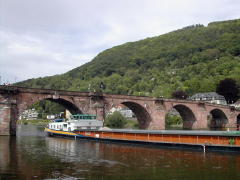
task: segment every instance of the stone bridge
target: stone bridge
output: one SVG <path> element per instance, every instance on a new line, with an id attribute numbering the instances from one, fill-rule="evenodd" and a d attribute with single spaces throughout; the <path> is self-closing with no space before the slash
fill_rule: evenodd
<path id="1" fill-rule="evenodd" d="M 104 120 L 106 115 L 112 107 L 122 104 L 126 106 L 133 111 L 136 116 L 139 123 L 139 127 L 143 129 L 165 129 L 165 122 L 166 114 L 174 108 L 179 112 L 183 120 L 183 129 L 211 129 L 211 127 L 223 128 L 232 127 L 235 129 L 240 125 L 240 111 L 236 110 L 234 107 L 214 104 L 207 103 L 200 101 L 194 101 L 158 98 L 150 97 L 106 94 L 102 93 L 69 91 L 46 89 L 41 89 L 27 88 L 12 86 L 0 86 L 0 135 L 16 135 L 16 123 L 23 111 L 36 102 L 44 100 L 49 100 L 60 104 L 73 113 L 97 114 L 98 119 Z"/>

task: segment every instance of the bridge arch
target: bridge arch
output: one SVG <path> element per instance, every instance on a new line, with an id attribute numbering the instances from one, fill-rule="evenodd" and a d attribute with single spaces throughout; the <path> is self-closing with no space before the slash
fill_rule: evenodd
<path id="1" fill-rule="evenodd" d="M 145 108 L 141 105 L 135 102 L 127 101 L 128 102 L 124 102 L 120 103 L 132 110 L 136 117 L 139 123 L 139 128 L 142 129 L 147 129 L 152 121 L 152 119 L 150 115 L 146 109 L 147 108 Z"/>
<path id="2" fill-rule="evenodd" d="M 182 124 L 183 122 L 182 127 L 184 129 L 192 129 L 195 122 L 196 122 L 196 118 L 193 112 L 190 108 L 185 105 L 181 104 L 176 104 L 178 105 L 174 105 L 168 112 L 172 111 L 172 109 L 178 110 L 177 111 L 180 115 L 182 119 Z M 165 117 L 165 121 L 166 123 L 166 118 L 167 114 Z"/>
<path id="3" fill-rule="evenodd" d="M 57 98 L 55 99 L 51 97 L 36 97 L 34 98 L 29 99 L 24 101 L 28 103 L 21 103 L 21 104 L 18 110 L 18 114 L 21 115 L 23 112 L 25 110 L 31 106 L 32 105 L 38 102 L 47 100 L 58 104 L 63 106 L 65 109 L 69 110 L 71 114 L 75 114 L 80 113 L 81 115 L 82 111 L 82 110 L 79 109 L 75 104 L 68 100 L 63 98 Z"/>
<path id="4" fill-rule="evenodd" d="M 211 130 L 220 130 L 224 128 L 228 122 L 228 119 L 226 115 L 222 110 L 218 109 L 214 109 L 212 110 L 211 110 L 209 115 L 208 118 L 208 125 Z"/>
<path id="5" fill-rule="evenodd" d="M 58 99 L 47 99 L 45 100 L 49 100 L 49 101 L 57 103 L 63 106 L 64 108 L 69 110 L 71 114 L 83 114 L 82 110 L 81 110 L 74 104 L 69 101 L 68 101 L 64 99 L 60 98 Z"/>

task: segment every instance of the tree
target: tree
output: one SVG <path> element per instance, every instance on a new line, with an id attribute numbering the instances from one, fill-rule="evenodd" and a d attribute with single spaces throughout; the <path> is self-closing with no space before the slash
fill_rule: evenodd
<path id="1" fill-rule="evenodd" d="M 238 98 L 239 90 L 239 89 L 235 80 L 230 78 L 226 78 L 226 79 L 220 81 L 218 85 L 217 84 L 216 92 L 219 94 L 224 96 L 227 102 L 228 103 L 230 104 L 236 102 Z"/>
<path id="2" fill-rule="evenodd" d="M 174 91 L 172 94 L 172 98 L 181 99 L 186 99 L 188 95 L 186 94 L 187 93 L 181 90 L 176 90 L 178 91 Z"/>
<path id="3" fill-rule="evenodd" d="M 173 115 L 167 114 L 166 117 L 166 127 L 169 127 L 173 125 L 181 125 L 183 122 L 182 117 L 179 115 Z"/>
<path id="4" fill-rule="evenodd" d="M 107 116 L 106 120 L 106 124 L 105 125 L 111 128 L 122 128 L 124 127 L 126 123 L 126 119 L 120 112 L 116 111 L 114 112 L 113 113 L 113 114 Z"/>

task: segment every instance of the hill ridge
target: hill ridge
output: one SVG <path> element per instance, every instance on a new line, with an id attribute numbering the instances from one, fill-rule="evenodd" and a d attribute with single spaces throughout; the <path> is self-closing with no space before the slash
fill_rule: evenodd
<path id="1" fill-rule="evenodd" d="M 178 90 L 182 90 L 186 92 L 190 95 L 199 92 L 215 91 L 216 85 L 219 81 L 225 78 L 234 78 L 240 85 L 240 19 L 233 20 L 213 22 L 205 26 L 199 24 L 189 26 L 161 35 L 133 42 L 129 42 L 107 49 L 100 53 L 91 61 L 79 67 L 77 67 L 63 74 L 44 78 L 32 79 L 17 83 L 19 85 L 29 87 L 47 88 L 73 90 L 86 91 L 99 89 L 100 82 L 103 82 L 106 86 L 105 92 L 110 93 L 121 94 L 145 95 L 170 97 L 172 92 Z"/>

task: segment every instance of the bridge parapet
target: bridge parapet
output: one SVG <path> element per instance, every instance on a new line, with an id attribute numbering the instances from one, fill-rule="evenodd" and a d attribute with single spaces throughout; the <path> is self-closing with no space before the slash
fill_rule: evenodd
<path id="1" fill-rule="evenodd" d="M 91 99 L 95 100 L 99 100 L 104 98 L 104 96 L 102 92 L 89 92 L 89 97 L 90 95 Z"/>
<path id="2" fill-rule="evenodd" d="M 46 94 L 53 95 L 55 94 L 69 96 L 77 96 L 79 97 L 84 96 L 84 97 L 89 95 L 89 92 L 70 91 L 62 90 L 47 89 L 33 88 L 28 88 L 16 86 L 0 85 L 0 93 L 3 94 L 7 92 L 8 91 L 14 91 L 18 93 L 24 93 L 41 94 Z"/>
<path id="3" fill-rule="evenodd" d="M 7 86 L 9 85 L 2 86 L 1 84 L 0 89 L 0 94 L 17 94 L 18 92 L 18 88 L 14 86 Z"/>

